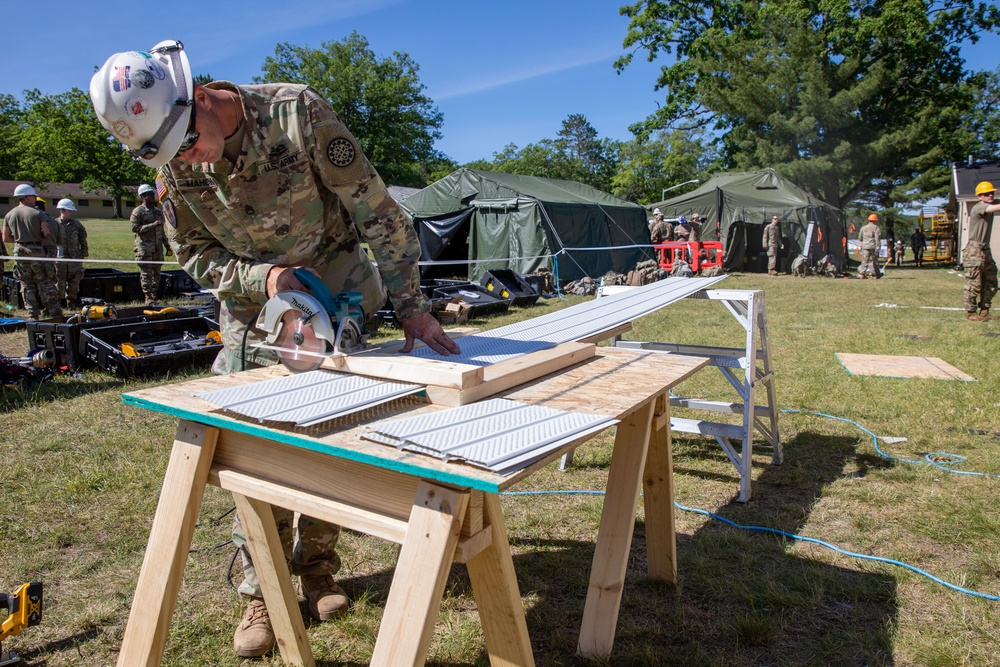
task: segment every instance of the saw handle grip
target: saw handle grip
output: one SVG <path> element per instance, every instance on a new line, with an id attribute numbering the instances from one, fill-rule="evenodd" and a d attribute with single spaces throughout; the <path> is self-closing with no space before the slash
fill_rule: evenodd
<path id="1" fill-rule="evenodd" d="M 315 273 L 304 268 L 298 268 L 294 270 L 294 275 L 312 294 L 321 304 L 327 313 L 331 315 L 335 313 L 337 309 L 335 300 L 329 289 Z"/>

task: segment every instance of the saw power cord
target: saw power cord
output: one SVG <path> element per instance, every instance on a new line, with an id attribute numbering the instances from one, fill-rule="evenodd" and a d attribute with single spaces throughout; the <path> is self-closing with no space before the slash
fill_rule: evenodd
<path id="1" fill-rule="evenodd" d="M 706 516 L 736 528 L 749 531 L 770 533 L 794 540 L 818 545 L 848 557 L 884 563 L 903 568 L 927 578 L 934 582 L 960 593 L 993 601 L 1000 601 L 1000 596 L 979 592 L 953 584 L 910 564 L 894 559 L 849 551 L 822 540 L 764 526 L 743 526 L 710 511 L 684 506 L 674 501 L 674 506 L 681 510 Z M 881 450 L 878 444 L 878 436 L 857 422 L 849 419 L 812 411 L 786 409 L 778 411 L 783 413 L 812 415 L 849 423 L 871 436 L 876 452 L 885 459 L 920 465 L 931 465 L 950 473 L 1000 478 L 1000 475 L 980 472 L 956 470 L 946 467 L 964 462 L 967 458 L 946 452 L 934 452 L 926 454 L 924 459 L 909 459 L 893 456 Z M 501 492 L 505 496 L 551 495 L 587 495 L 592 496 L 605 495 L 604 491 L 586 490 L 555 490 L 545 491 Z"/>
<path id="2" fill-rule="evenodd" d="M 811 415 L 844 422 L 851 424 L 872 437 L 874 449 L 882 457 L 889 460 L 919 465 L 931 465 L 949 473 L 964 475 L 979 476 L 1000 479 L 1000 475 L 996 474 L 972 471 L 958 470 L 947 467 L 964 463 L 967 459 L 961 455 L 945 452 L 932 452 L 925 454 L 923 459 L 911 459 L 894 456 L 883 451 L 878 444 L 879 437 L 873 432 L 855 421 L 845 418 L 818 412 L 792 409 L 778 410 L 783 413 Z"/>

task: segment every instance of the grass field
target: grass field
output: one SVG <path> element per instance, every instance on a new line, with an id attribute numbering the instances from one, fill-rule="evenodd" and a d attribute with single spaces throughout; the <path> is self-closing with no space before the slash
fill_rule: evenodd
<path id="1" fill-rule="evenodd" d="M 713 439 L 680 435 L 674 438 L 675 499 L 683 506 L 708 510 L 740 525 L 763 526 L 827 541 L 845 550 L 899 560 L 957 585 L 996 596 L 1000 593 L 1000 513 L 995 509 L 1000 471 L 1000 322 L 968 323 L 961 311 L 934 309 L 960 307 L 963 280 L 942 268 L 903 268 L 875 281 L 733 275 L 718 287 L 765 290 L 780 409 L 804 411 L 780 415 L 786 462 L 776 468 L 762 445 L 755 454 L 752 502 L 739 504 L 736 472 Z M 645 579 L 644 524 L 640 506 L 613 655 L 607 665 L 814 665 L 979 666 L 1000 664 L 1000 602 L 956 592 L 902 567 L 841 555 L 815 544 L 732 527 L 702 514 L 678 510 L 679 585 L 669 586 Z M 116 658 L 177 420 L 122 405 L 121 392 L 197 377 L 198 372 L 129 382 L 90 370 L 79 377 L 60 377 L 29 396 L 8 390 L 0 395 L 0 591 L 33 579 L 45 582 L 45 621 L 6 642 L 35 666 L 108 665 Z M 502 498 L 533 647 L 538 665 L 592 665 L 574 655 L 602 503 L 601 496 L 558 494 Z M 256 664 L 236 658 L 230 642 L 242 605 L 227 581 L 231 497 L 212 487 L 206 496 L 163 664 L 179 666 Z M 365 665 L 370 657 L 398 548 L 366 535 L 344 533 L 340 581 L 353 600 L 347 617 L 308 628 L 318 665 Z M 637 321 L 629 339 L 740 347 L 743 332 L 720 303 L 686 300 Z M 449 581 L 427 664 L 443 666 L 488 665 L 467 574 L 456 565 Z M 834 357 L 837 352 L 939 357 L 976 378 L 973 382 L 850 376 Z M 604 489 L 613 439 L 609 433 L 581 447 L 569 472 L 546 468 L 515 489 L 542 491 Z M 681 395 L 732 401 L 734 394 L 718 372 L 708 368 L 674 390 Z M 989 475 L 955 475 L 932 465 L 901 462 L 944 450 L 968 458 L 959 468 Z M 551 300 L 512 314 L 473 323 L 486 329 L 552 311 L 566 303 Z M 0 336 L 0 353 L 24 353 L 21 333 Z M 845 420 L 851 420 L 878 435 L 907 438 L 876 450 L 871 436 Z M 281 664 L 277 652 L 257 664 Z"/>

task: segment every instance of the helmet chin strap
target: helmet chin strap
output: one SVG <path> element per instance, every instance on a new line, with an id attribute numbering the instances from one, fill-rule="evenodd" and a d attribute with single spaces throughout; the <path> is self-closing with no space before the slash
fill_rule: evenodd
<path id="1" fill-rule="evenodd" d="M 183 50 L 183 44 L 176 40 L 173 46 L 164 46 L 151 51 L 155 53 L 164 53 L 168 55 L 175 83 L 179 93 L 185 96 L 177 99 L 172 107 L 168 116 L 154 135 L 139 149 L 128 148 L 128 152 L 134 157 L 150 160 L 157 155 L 162 144 L 166 137 L 183 115 L 185 111 L 194 104 L 193 96 L 189 99 L 187 95 L 187 85 L 180 56 L 175 58 L 172 52 Z"/>

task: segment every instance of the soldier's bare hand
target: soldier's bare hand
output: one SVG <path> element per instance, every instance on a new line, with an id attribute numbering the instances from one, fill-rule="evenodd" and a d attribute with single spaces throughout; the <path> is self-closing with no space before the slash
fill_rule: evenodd
<path id="1" fill-rule="evenodd" d="M 307 291 L 304 285 L 295 277 L 294 273 L 296 269 L 303 268 L 315 274 L 319 277 L 315 271 L 306 267 L 286 267 L 274 266 L 269 271 L 266 282 L 266 296 L 270 297 L 280 292 L 292 290 L 301 291 Z"/>
<path id="2" fill-rule="evenodd" d="M 399 352 L 404 353 L 410 352 L 413 348 L 415 341 L 419 339 L 436 352 L 442 355 L 461 354 L 458 344 L 445 333 L 437 320 L 429 312 L 415 317 L 403 320 L 402 325 L 405 337 L 405 345 Z"/>

